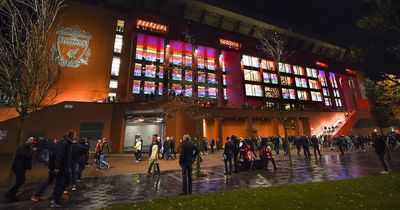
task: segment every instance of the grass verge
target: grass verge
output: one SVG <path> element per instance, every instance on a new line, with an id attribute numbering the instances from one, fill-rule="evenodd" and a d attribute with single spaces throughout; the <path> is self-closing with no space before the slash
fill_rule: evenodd
<path id="1" fill-rule="evenodd" d="M 163 199 L 153 200 L 117 206 L 108 209 L 124 210 L 129 209 L 141 210 L 154 209 L 160 210 L 175 209 L 245 209 L 254 210 L 258 209 L 262 210 L 273 209 L 305 209 L 309 210 L 314 209 L 318 210 L 329 209 L 333 210 L 342 209 L 360 210 L 369 209 L 399 209 L 400 203 L 400 174 L 396 173 L 394 174 L 384 175 L 345 180 L 302 184 L 284 185 L 265 188 L 231 190 L 218 193 L 199 194 L 187 196 L 176 196 Z"/>

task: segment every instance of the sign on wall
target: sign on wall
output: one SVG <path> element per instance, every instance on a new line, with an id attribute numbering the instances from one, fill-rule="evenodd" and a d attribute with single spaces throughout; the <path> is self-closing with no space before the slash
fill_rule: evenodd
<path id="1" fill-rule="evenodd" d="M 58 62 L 61 66 L 65 66 L 75 68 L 79 67 L 81 65 L 88 65 L 89 59 L 91 55 L 89 44 L 90 39 L 92 39 L 92 35 L 90 33 L 83 30 L 78 26 L 67 28 L 61 28 L 55 33 L 58 35 L 57 40 L 57 51 L 58 55 L 57 58 Z"/>
<path id="2" fill-rule="evenodd" d="M 0 130 L 0 141 L 3 140 L 5 140 L 7 135 L 7 131 L 5 130 Z"/>

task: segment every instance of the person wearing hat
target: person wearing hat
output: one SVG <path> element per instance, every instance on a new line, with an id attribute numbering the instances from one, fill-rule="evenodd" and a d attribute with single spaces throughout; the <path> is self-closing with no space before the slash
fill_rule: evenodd
<path id="1" fill-rule="evenodd" d="M 31 137 L 25 142 L 26 143 L 17 149 L 14 160 L 11 169 L 14 174 L 16 178 L 15 183 L 12 188 L 8 191 L 6 193 L 4 196 L 6 202 L 9 203 L 16 202 L 17 200 L 16 193 L 17 195 L 18 190 L 25 182 L 25 174 L 26 170 L 31 170 L 32 166 L 32 158 L 33 154 L 36 149 L 36 145 L 34 143 L 34 139 L 35 138 Z"/>

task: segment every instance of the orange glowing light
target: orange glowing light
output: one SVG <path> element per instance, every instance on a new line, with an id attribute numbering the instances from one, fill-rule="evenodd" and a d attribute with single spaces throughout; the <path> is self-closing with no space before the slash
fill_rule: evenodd
<path id="1" fill-rule="evenodd" d="M 137 21 L 137 25 L 136 26 L 138 29 L 150 31 L 158 33 L 166 34 L 168 31 L 168 27 L 165 25 L 164 25 L 157 23 L 149 21 L 142 20 L 138 19 Z"/>
<path id="2" fill-rule="evenodd" d="M 352 69 L 346 68 L 348 69 L 345 69 L 346 72 L 353 75 L 356 75 L 356 71 Z"/>
<path id="3" fill-rule="evenodd" d="M 220 39 L 220 45 L 221 45 L 225 46 L 231 49 L 239 50 L 241 48 L 241 44 L 240 43 L 229 40 L 224 39 Z"/>
<path id="4" fill-rule="evenodd" d="M 325 63 L 317 61 L 316 64 L 316 65 L 321 67 L 328 68 L 328 65 Z"/>

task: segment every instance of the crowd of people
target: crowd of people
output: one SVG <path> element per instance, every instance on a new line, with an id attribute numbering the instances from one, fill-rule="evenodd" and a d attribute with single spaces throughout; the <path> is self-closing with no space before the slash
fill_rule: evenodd
<path id="1" fill-rule="evenodd" d="M 48 167 L 48 176 L 46 180 L 38 186 L 31 198 L 32 201 L 37 202 L 41 201 L 41 196 L 46 189 L 48 187 L 54 183 L 54 187 L 50 204 L 51 207 L 62 207 L 61 199 L 69 199 L 69 191 L 77 191 L 77 182 L 81 180 L 82 174 L 89 162 L 90 138 L 77 139 L 75 131 L 69 131 L 64 135 L 62 139 L 57 139 L 51 140 L 43 138 L 36 138 L 30 137 L 16 152 L 11 168 L 16 177 L 16 181 L 12 188 L 5 193 L 4 197 L 6 202 L 8 203 L 17 201 L 17 192 L 20 186 L 24 184 L 26 170 L 31 170 L 33 161 L 39 161 Z M 104 156 L 109 150 L 109 142 L 105 137 L 97 142 L 94 161 L 99 169 L 104 168 L 109 168 L 110 166 L 105 160 Z"/>
<path id="2" fill-rule="evenodd" d="M 309 137 L 305 135 L 282 137 L 284 136 L 274 136 L 262 138 L 245 138 L 234 136 L 227 137 L 223 148 L 221 139 L 212 139 L 203 138 L 199 142 L 196 137 L 192 138 L 186 133 L 180 141 L 180 147 L 179 164 L 182 168 L 183 194 L 192 194 L 192 164 L 201 160 L 200 154 L 208 154 L 209 148 L 214 154 L 214 147 L 218 150 L 223 149 L 223 158 L 226 176 L 235 172 L 260 169 L 268 170 L 268 164 L 272 164 L 274 170 L 278 170 L 274 155 L 279 156 L 283 150 L 283 155 L 288 155 L 292 144 L 296 149 L 297 155 L 309 160 L 313 157 L 320 160 L 325 149 L 332 150 L 336 147 L 342 156 L 347 152 L 358 150 L 365 151 L 367 147 L 373 147 L 384 169 L 381 173 L 388 173 L 389 169 L 385 161 L 384 156 L 387 148 L 394 150 L 399 148 L 400 135 L 392 132 L 385 136 L 381 136 L 376 131 L 369 136 L 353 135 L 349 136 L 341 135 L 331 137 L 327 136 L 314 136 Z M 69 199 L 68 192 L 78 190 L 77 183 L 82 177 L 82 173 L 89 162 L 90 138 L 84 138 L 77 140 L 75 131 L 68 131 L 61 140 L 53 140 L 42 138 L 35 139 L 31 137 L 17 150 L 11 168 L 16 178 L 15 185 L 4 194 L 5 202 L 15 202 L 17 198 L 17 191 L 25 181 L 25 171 L 32 169 L 32 161 L 39 161 L 48 167 L 48 176 L 45 182 L 40 184 L 30 199 L 36 203 L 41 200 L 41 196 L 45 189 L 55 181 L 55 185 L 52 194 L 52 199 L 50 203 L 52 207 L 62 207 L 61 199 Z M 158 136 L 153 136 L 148 152 L 149 162 L 147 173 L 148 178 L 154 174 L 161 174 L 159 159 L 176 160 L 176 143 L 174 137 L 166 137 L 164 141 Z M 110 141 L 105 137 L 98 140 L 94 149 L 94 159 L 97 169 L 109 169 L 110 165 L 106 160 L 105 155 L 110 152 Z M 143 161 L 143 140 L 139 137 L 134 144 L 135 154 L 135 162 Z M 314 150 L 311 155 L 310 146 Z"/>

